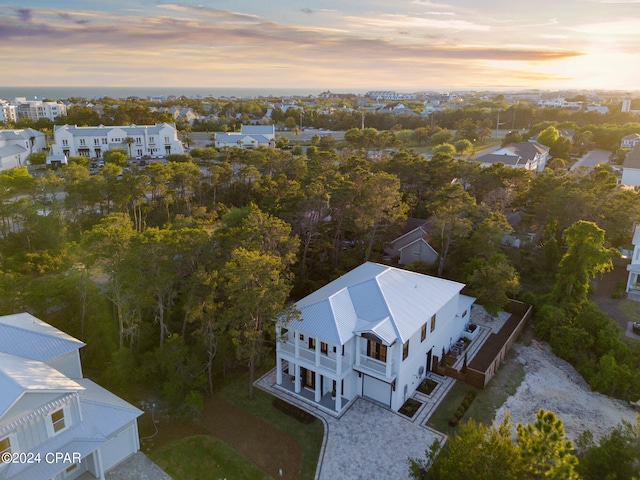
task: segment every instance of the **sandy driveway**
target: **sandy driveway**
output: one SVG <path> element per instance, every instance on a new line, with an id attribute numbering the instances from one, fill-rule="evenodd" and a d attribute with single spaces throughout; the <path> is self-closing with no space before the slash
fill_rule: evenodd
<path id="1" fill-rule="evenodd" d="M 564 423 L 565 431 L 568 438 L 575 440 L 577 436 L 586 430 L 590 430 L 597 440 L 623 419 L 635 424 L 635 412 L 621 402 L 590 390 L 588 385 L 570 364 L 552 354 L 548 345 L 532 339 L 527 345 L 517 343 L 512 347 L 517 356 L 516 360 L 524 364 L 525 378 L 514 395 L 508 398 L 504 405 L 496 412 L 495 422 L 502 422 L 505 410 L 509 410 L 512 423 L 532 423 L 538 410 L 542 408 L 554 411 Z"/>

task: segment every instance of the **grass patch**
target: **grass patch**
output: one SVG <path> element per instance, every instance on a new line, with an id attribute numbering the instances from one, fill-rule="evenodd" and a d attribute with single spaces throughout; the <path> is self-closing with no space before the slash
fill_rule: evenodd
<path id="1" fill-rule="evenodd" d="M 301 480 L 314 478 L 323 437 L 324 429 L 322 422 L 317 419 L 308 425 L 303 425 L 295 419 L 281 412 L 272 406 L 273 396 L 258 389 L 254 389 L 254 401 L 248 399 L 248 373 L 244 373 L 227 382 L 217 393 L 219 397 L 243 409 L 269 423 L 294 438 L 298 444 L 302 453 L 301 469 L 299 477 Z M 266 372 L 269 368 L 265 368 L 256 373 L 256 378 Z"/>
<path id="2" fill-rule="evenodd" d="M 149 457 L 166 471 L 175 480 L 191 480 L 195 478 L 210 479 L 226 478 L 256 480 L 273 478 L 258 466 L 212 435 L 196 435 L 176 440 L 160 448 Z"/>
<path id="3" fill-rule="evenodd" d="M 476 391 L 477 395 L 464 415 L 458 422 L 463 423 L 472 417 L 476 422 L 488 425 L 492 423 L 497 409 L 502 406 L 508 397 L 514 394 L 524 378 L 524 370 L 523 365 L 516 361 L 513 352 L 509 352 L 504 363 L 484 390 L 477 389 L 461 382 L 457 381 L 427 422 L 428 426 L 448 435 L 452 435 L 457 432 L 458 428 L 449 426 L 448 421 L 456 411 L 469 391 Z"/>
<path id="4" fill-rule="evenodd" d="M 617 307 L 625 316 L 629 321 L 640 321 L 640 303 L 639 303 L 632 300 L 622 299 L 618 301 Z"/>

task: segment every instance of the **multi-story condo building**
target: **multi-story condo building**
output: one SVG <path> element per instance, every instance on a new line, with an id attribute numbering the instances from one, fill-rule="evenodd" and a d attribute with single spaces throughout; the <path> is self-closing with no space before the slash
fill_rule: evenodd
<path id="1" fill-rule="evenodd" d="M 14 102 L 16 109 L 17 118 L 29 118 L 35 121 L 44 118 L 54 121 L 57 117 L 66 115 L 66 106 L 63 104 L 55 102 L 47 102 L 39 100 L 28 100 L 24 97 L 17 97 Z"/>
<path id="2" fill-rule="evenodd" d="M 0 99 L 0 122 L 8 123 L 9 122 L 16 122 L 17 119 L 16 106 L 11 104 L 5 100 Z"/>
<path id="3" fill-rule="evenodd" d="M 57 126 L 54 131 L 54 142 L 51 147 L 51 155 L 82 156 L 93 158 L 101 158 L 105 151 L 114 148 L 122 148 L 128 151 L 131 157 L 137 157 L 148 156 L 152 158 L 160 158 L 170 154 L 179 154 L 184 153 L 184 148 L 178 137 L 177 130 L 175 124 L 162 123 L 153 125 L 138 126 L 134 125 L 126 126 L 114 126 L 80 127 L 73 125 L 67 125 Z"/>

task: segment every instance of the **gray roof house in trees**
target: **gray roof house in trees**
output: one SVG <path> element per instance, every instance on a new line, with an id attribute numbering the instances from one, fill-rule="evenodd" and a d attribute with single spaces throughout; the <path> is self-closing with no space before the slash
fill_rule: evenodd
<path id="1" fill-rule="evenodd" d="M 510 144 L 492 153 L 478 157 L 475 160 L 481 163 L 481 167 L 487 167 L 495 163 L 501 163 L 514 168 L 522 168 L 533 171 L 535 173 L 541 172 L 545 168 L 549 155 L 549 147 L 540 144 L 536 142 L 519 142 Z"/>
<path id="2" fill-rule="evenodd" d="M 469 322 L 471 309 L 475 299 L 461 294 L 464 284 L 375 263 L 367 262 L 322 287 L 296 303 L 302 320 L 295 319 L 284 325 L 276 325 L 277 336 L 276 351 L 276 387 L 335 416 L 340 416 L 357 397 L 365 397 L 397 412 L 436 364 L 443 349 L 448 350 L 457 340 Z"/>
<path id="3" fill-rule="evenodd" d="M 424 220 L 410 219 L 414 222 L 408 222 L 409 229 L 404 233 L 390 242 L 385 248 L 385 255 L 394 259 L 398 258 L 398 264 L 404 265 L 418 261 L 433 264 L 438 260 L 438 254 L 427 241 L 428 235 L 427 224 Z M 413 227 L 417 223 L 419 224 Z"/>
<path id="4" fill-rule="evenodd" d="M 28 453 L 34 462 L 0 463 L 0 479 L 13 480 L 93 478 L 105 479 L 105 473 L 137 451 L 140 447 L 136 420 L 143 412 L 83 376 L 79 350 L 85 344 L 26 312 L 0 317 L 0 454 Z"/>

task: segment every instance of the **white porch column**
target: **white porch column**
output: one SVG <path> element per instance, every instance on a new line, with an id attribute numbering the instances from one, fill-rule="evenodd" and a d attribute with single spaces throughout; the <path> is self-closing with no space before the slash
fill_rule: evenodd
<path id="1" fill-rule="evenodd" d="M 301 357 L 300 356 L 299 348 L 300 350 L 299 341 L 299 333 L 296 331 L 294 331 L 295 340 L 294 338 L 295 344 L 295 357 L 297 358 Z"/>
<path id="2" fill-rule="evenodd" d="M 321 388 L 321 375 L 317 370 L 315 373 L 315 402 L 320 402 L 322 393 Z"/>
<path id="3" fill-rule="evenodd" d="M 342 391 L 342 382 L 339 377 L 336 381 L 336 392 L 335 409 L 338 413 L 341 409 L 341 400 L 343 392 Z"/>
<path id="4" fill-rule="evenodd" d="M 360 361 L 360 351 L 361 353 L 360 345 L 361 337 L 356 335 L 355 340 L 355 347 L 356 353 L 355 351 L 356 366 L 360 367 L 361 362 Z"/>
<path id="5" fill-rule="evenodd" d="M 301 389 L 301 387 L 300 368 L 298 364 L 295 364 L 294 368 L 295 374 L 295 393 L 300 393 Z"/>
<path id="6" fill-rule="evenodd" d="M 393 347 L 388 347 L 387 350 L 386 365 L 386 369 L 385 373 L 386 377 L 390 377 L 391 375 L 391 370 L 392 358 L 391 352 Z"/>
<path id="7" fill-rule="evenodd" d="M 276 382 L 279 386 L 280 385 L 282 384 L 282 360 L 280 356 L 279 347 L 279 341 L 277 345 L 276 358 Z"/>
<path id="8" fill-rule="evenodd" d="M 318 339 L 316 339 L 315 352 L 315 364 L 318 368 L 320 365 L 320 344 L 318 341 Z"/>
<path id="9" fill-rule="evenodd" d="M 337 352 L 336 359 L 336 373 L 339 377 L 341 375 L 342 365 L 342 356 L 341 347 L 339 344 L 336 349 L 336 354 Z"/>

